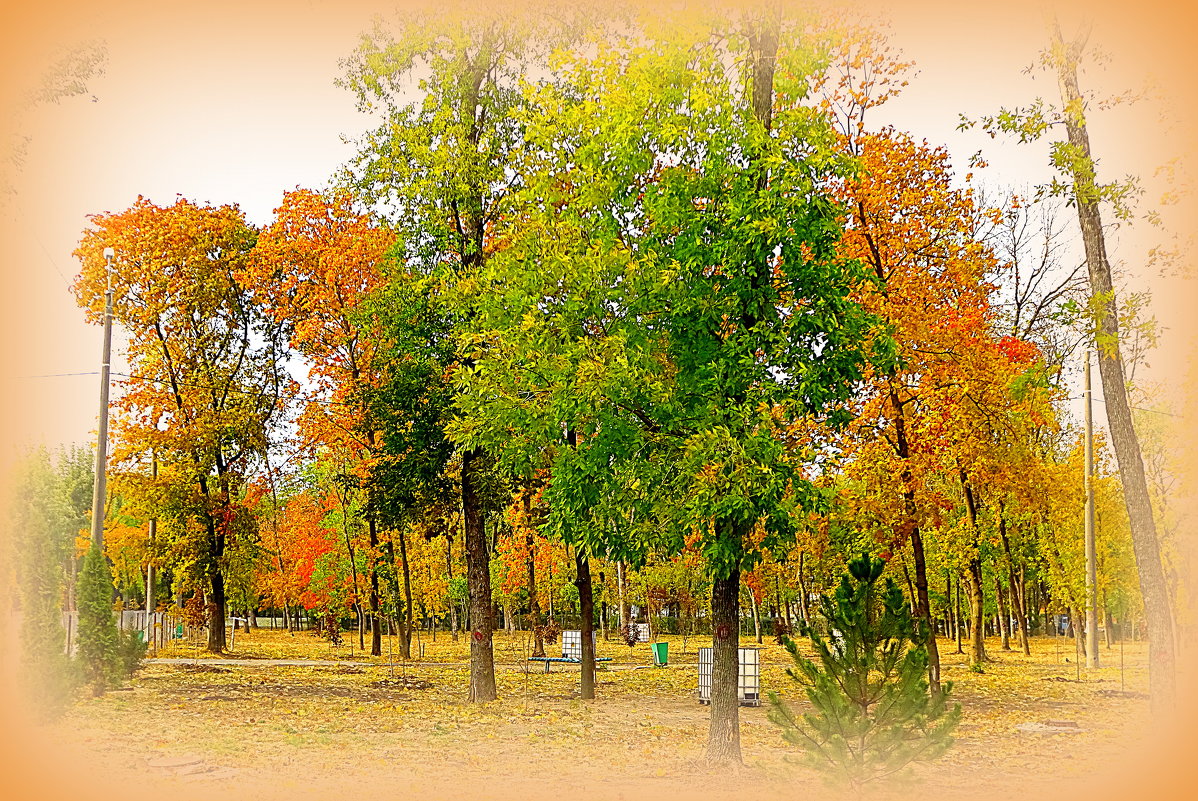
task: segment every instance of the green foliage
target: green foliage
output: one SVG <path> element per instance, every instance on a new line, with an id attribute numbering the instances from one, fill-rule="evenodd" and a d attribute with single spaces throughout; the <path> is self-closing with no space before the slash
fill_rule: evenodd
<path id="1" fill-rule="evenodd" d="M 788 638 L 784 642 L 796 665 L 787 674 L 803 686 L 814 711 L 797 717 L 776 693 L 770 693 L 770 720 L 782 727 L 784 739 L 803 748 L 805 763 L 855 787 L 894 774 L 913 762 L 937 759 L 953 744 L 951 733 L 960 719 L 960 706 L 945 707 L 952 683 L 945 683 L 941 695 L 930 694 L 926 677 L 928 658 L 920 625 L 913 618 L 903 594 L 889 577 L 879 586 L 885 563 L 864 553 L 851 562 L 832 599 L 823 598 L 820 612 L 830 632 L 826 638 L 807 624 L 802 629 L 815 651 L 816 661 L 799 654 L 796 643 Z"/>
<path id="2" fill-rule="evenodd" d="M 107 689 L 118 686 L 135 672 L 145 656 L 148 646 L 137 631 L 121 632 L 117 626 L 113 609 L 113 577 L 108 563 L 94 543 L 85 556 L 79 578 L 78 603 L 78 658 L 83 679 L 97 696 Z"/>
<path id="3" fill-rule="evenodd" d="M 90 506 L 91 471 L 88 454 L 81 450 L 62 455 L 53 464 L 48 452 L 41 450 L 29 455 L 18 467 L 9 483 L 9 524 L 16 550 L 14 562 L 16 585 L 21 603 L 21 640 L 22 646 L 20 680 L 36 714 L 47 719 L 54 718 L 65 708 L 78 682 L 77 671 L 65 652 L 65 632 L 62 625 L 62 602 L 64 595 L 64 575 L 70 564 L 75 534 L 86 521 L 82 510 Z"/>
<path id="4" fill-rule="evenodd" d="M 120 637 L 113 614 L 113 583 L 110 569 L 99 548 L 94 543 L 84 558 L 79 580 L 78 601 L 78 653 L 84 677 L 96 695 L 102 694 L 105 690 L 118 684 L 121 679 L 121 646 Z"/>
<path id="5" fill-rule="evenodd" d="M 768 126 L 755 116 L 749 99 L 748 34 L 729 23 L 707 19 L 690 24 L 658 19 L 631 35 L 560 53 L 552 79 L 527 90 L 527 103 L 514 110 L 523 123 L 524 147 L 511 161 L 523 184 L 513 197 L 520 211 L 497 226 L 498 247 L 474 280 L 461 282 L 462 295 L 473 305 L 464 344 L 474 366 L 455 373 L 461 415 L 448 432 L 461 447 L 483 447 L 515 470 L 535 452 L 552 459 L 546 531 L 595 554 L 638 562 L 647 550 L 677 552 L 690 532 L 698 532 L 709 569 L 718 576 L 752 565 L 762 554 L 742 536 L 760 519 L 766 522 L 764 549 L 777 550 L 791 535 L 792 510 L 816 501 L 801 467 L 814 454 L 781 445 L 786 423 L 807 414 L 823 417 L 850 393 L 860 375 L 871 321 L 848 297 L 865 273 L 839 255 L 839 212 L 826 189 L 855 168 L 836 151 L 834 136 L 822 116 L 803 106 L 778 111 Z M 788 29 L 782 52 L 806 50 Z"/>

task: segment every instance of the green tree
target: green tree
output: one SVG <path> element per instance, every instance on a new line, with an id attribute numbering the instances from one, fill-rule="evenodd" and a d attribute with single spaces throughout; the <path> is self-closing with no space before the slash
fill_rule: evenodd
<path id="1" fill-rule="evenodd" d="M 815 652 L 815 661 L 802 655 L 793 639 L 783 641 L 796 665 L 786 673 L 803 687 L 814 712 L 797 715 L 774 692 L 770 692 L 770 720 L 782 728 L 784 738 L 804 750 L 804 762 L 855 788 L 894 774 L 913 762 L 937 759 L 953 744 L 952 732 L 961 718 L 959 704 L 950 709 L 945 705 L 953 685 L 944 682 L 941 693 L 931 693 L 926 676 L 928 656 L 921 621 L 916 621 L 903 594 L 889 577 L 879 586 L 885 563 L 864 553 L 850 563 L 832 599 L 824 598 L 819 611 L 828 630 L 826 637 L 809 624 L 801 625 Z"/>
<path id="2" fill-rule="evenodd" d="M 518 458 L 529 440 L 556 443 L 548 491 L 549 530 L 593 555 L 623 558 L 617 549 L 645 548 L 602 521 L 607 507 L 624 507 L 623 520 L 658 529 L 656 546 L 677 553 L 692 536 L 711 576 L 715 661 L 707 758 L 713 762 L 740 761 L 737 679 L 740 574 L 793 537 L 792 511 L 815 503 L 818 495 L 803 473 L 816 448 L 784 446 L 781 429 L 799 416 L 821 416 L 846 397 L 859 377 L 871 321 L 849 297 L 853 285 L 866 279 L 858 264 L 839 257 L 839 210 L 824 188 L 848 175 L 853 166 L 835 151 L 835 139 L 821 114 L 799 104 L 776 108 L 775 83 L 801 84 L 817 58 L 788 23 L 768 13 L 727 20 L 711 18 L 678 23 L 653 18 L 623 38 L 605 35 L 557 61 L 554 79 L 533 90 L 520 114 L 526 145 L 515 167 L 525 183 L 514 212 L 497 233 L 498 249 L 468 288 L 475 305 L 467 339 L 474 367 L 459 374 L 461 418 L 452 433 L 458 442 Z M 763 538 L 748 536 L 763 521 Z"/>
<path id="3" fill-rule="evenodd" d="M 94 543 L 84 558 L 79 581 L 78 618 L 78 654 L 85 679 L 97 696 L 120 682 L 120 636 L 113 614 L 113 584 L 111 571 L 100 549 Z"/>
<path id="4" fill-rule="evenodd" d="M 406 15 L 397 20 L 398 35 L 377 24 L 346 62 L 342 84 L 355 93 L 362 111 L 383 116 L 383 123 L 358 141 L 359 152 L 346 179 L 360 198 L 379 209 L 401 235 L 403 256 L 412 271 L 434 278 L 429 298 L 440 302 L 438 287 L 452 287 L 487 261 L 490 229 L 507 208 L 515 177 L 509 168 L 512 153 L 519 147 L 520 133 L 514 112 L 522 102 L 519 83 L 544 40 L 531 19 L 550 20 L 553 16 L 483 14 L 463 4 L 448 4 L 434 18 Z M 470 446 L 462 450 L 460 487 L 472 626 L 469 699 L 486 702 L 496 698 L 492 633 L 489 557 L 484 530 L 483 495 L 485 452 Z M 434 316 L 432 350 L 463 318 L 463 310 L 437 302 L 430 311 Z"/>
<path id="5" fill-rule="evenodd" d="M 81 450 L 62 454 L 54 464 L 47 450 L 38 450 L 28 455 L 18 466 L 8 482 L 9 529 L 13 537 L 14 557 L 11 562 L 21 606 L 21 682 L 36 715 L 50 719 L 61 712 L 69 700 L 77 680 L 77 674 L 66 653 L 62 616 L 68 576 L 74 577 L 74 537 L 87 523 L 81 509 L 90 505 L 79 490 L 90 481 L 91 471 L 88 454 Z"/>

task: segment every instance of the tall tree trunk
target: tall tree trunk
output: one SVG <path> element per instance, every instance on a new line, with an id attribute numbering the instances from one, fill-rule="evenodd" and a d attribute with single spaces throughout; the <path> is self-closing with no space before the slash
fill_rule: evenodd
<path id="1" fill-rule="evenodd" d="M 1075 641 L 1076 653 L 1084 659 L 1086 651 L 1084 620 L 1084 616 L 1080 614 L 1076 606 L 1071 603 L 1068 608 L 1071 633 Z"/>
<path id="2" fill-rule="evenodd" d="M 801 619 L 804 624 L 808 624 L 810 620 L 809 610 L 808 605 L 809 601 L 804 568 L 804 552 L 800 551 L 799 558 L 799 562 L 796 573 L 799 590 L 799 610 Z"/>
<path id="3" fill-rule="evenodd" d="M 204 516 L 204 523 L 208 540 L 209 551 L 206 570 L 210 585 L 208 638 L 207 650 L 214 653 L 223 653 L 226 646 L 226 606 L 225 583 L 222 565 L 226 542 L 225 532 L 214 516 L 211 505 L 215 499 L 210 492 L 211 487 L 207 475 L 200 475 L 198 482 L 202 495 L 210 503 L 209 510 Z M 223 463 L 218 455 L 217 464 L 218 478 L 224 490 L 225 479 L 218 476 L 223 469 Z M 222 509 L 227 508 L 227 492 L 222 492 L 220 505 Z"/>
<path id="4" fill-rule="evenodd" d="M 477 489 L 480 479 L 478 462 L 482 455 L 479 450 L 463 451 L 461 483 L 470 621 L 471 625 L 470 662 L 470 685 L 468 699 L 473 702 L 487 702 L 497 698 L 494 666 L 492 605 L 488 548 Z"/>
<path id="5" fill-rule="evenodd" d="M 626 568 L 623 560 L 617 563 L 617 577 L 618 599 L 620 610 L 620 627 L 623 632 L 631 621 L 631 613 L 626 591 Z"/>
<path id="6" fill-rule="evenodd" d="M 707 762 L 714 764 L 739 764 L 742 760 L 739 732 L 739 609 L 740 569 L 735 567 L 726 577 L 715 577 L 712 587 L 713 664 L 710 711 L 711 716 L 706 753 Z M 734 525 L 726 520 L 717 524 L 725 527 L 727 537 L 735 530 Z"/>
<path id="7" fill-rule="evenodd" d="M 1106 646 L 1109 650 L 1114 644 L 1114 627 L 1112 617 L 1106 599 L 1106 592 L 1104 589 L 1103 596 L 1103 614 Z"/>
<path id="8" fill-rule="evenodd" d="M 955 625 L 955 617 L 953 613 L 953 592 L 952 587 L 951 572 L 946 569 L 945 578 L 945 611 L 946 627 L 945 632 L 946 638 L 950 638 L 954 637 Z"/>
<path id="9" fill-rule="evenodd" d="M 911 535 L 911 543 L 914 557 L 915 573 L 915 585 L 917 596 L 917 604 L 916 617 L 924 621 L 926 632 L 926 647 L 928 656 L 929 688 L 933 694 L 939 694 L 941 689 L 940 676 L 940 663 L 935 630 L 935 622 L 932 617 L 928 586 L 925 555 L 921 529 L 914 525 Z M 913 508 L 913 492 L 907 492 L 908 500 Z"/>
<path id="10" fill-rule="evenodd" d="M 906 522 L 909 527 L 915 574 L 915 585 L 917 605 L 916 617 L 924 622 L 926 633 L 925 642 L 928 658 L 929 689 L 934 695 L 941 692 L 940 663 L 935 631 L 935 622 L 932 617 L 926 566 L 926 559 L 921 530 L 917 521 L 913 479 L 907 461 L 910 456 L 910 448 L 907 438 L 903 405 L 893 384 L 889 391 L 891 403 L 895 414 L 895 441 L 898 455 L 903 465 L 901 472 L 904 489 L 903 493 Z"/>
<path id="11" fill-rule="evenodd" d="M 956 654 L 964 654 L 963 643 L 964 621 L 962 615 L 962 595 L 961 580 L 959 575 L 955 583 L 956 588 L 955 599 L 955 620 L 954 635 L 956 643 Z"/>
<path id="12" fill-rule="evenodd" d="M 778 604 L 781 608 L 784 622 L 788 631 L 793 631 L 793 627 L 790 607 L 790 603 L 784 598 L 780 590 L 780 582 L 777 574 L 775 574 L 776 594 Z"/>
<path id="13" fill-rule="evenodd" d="M 575 548 L 576 576 L 576 585 L 579 595 L 581 648 L 580 697 L 586 701 L 595 698 L 595 661 L 593 588 L 589 561 L 581 548 Z"/>
<path id="14" fill-rule="evenodd" d="M 967 584 L 970 592 L 971 610 L 970 651 L 969 656 L 971 665 L 979 665 L 987 659 L 985 648 L 985 628 L 984 595 L 982 572 L 980 557 L 975 556 L 969 560 L 969 580 Z"/>
<path id="15" fill-rule="evenodd" d="M 449 606 L 450 610 L 451 630 L 451 637 L 454 642 L 458 641 L 459 626 L 458 603 L 456 600 L 450 600 Z M 451 535 L 446 533 L 446 549 L 447 579 L 452 585 L 453 577 L 453 560 L 452 549 L 453 539 Z"/>
<path id="16" fill-rule="evenodd" d="M 226 645 L 226 617 L 227 605 L 224 575 L 218 567 L 210 572 L 209 578 L 211 591 L 208 600 L 210 605 L 209 626 L 207 650 L 216 653 L 223 653 Z"/>
<path id="17" fill-rule="evenodd" d="M 1098 362 L 1111 438 L 1123 487 L 1148 631 L 1151 705 L 1155 715 L 1171 712 L 1176 694 L 1175 660 L 1172 613 L 1140 447 L 1133 424 L 1119 342 L 1117 306 L 1100 213 L 1094 165 L 1076 69 L 1090 33 L 1088 29 L 1066 47 L 1058 26 L 1054 25 L 1054 48 L 1068 141 L 1078 155 L 1069 166 L 1074 185 L 1074 196 L 1086 258 L 1092 298 L 1098 303 L 1097 338 Z"/>

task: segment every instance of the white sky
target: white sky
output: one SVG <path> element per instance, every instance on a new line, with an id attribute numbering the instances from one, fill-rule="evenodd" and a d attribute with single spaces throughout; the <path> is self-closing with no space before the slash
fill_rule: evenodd
<path id="1" fill-rule="evenodd" d="M 8 405 L 0 438 L 0 464 L 19 446 L 87 442 L 96 426 L 98 377 L 26 378 L 97 370 L 100 328 L 86 325 L 66 287 L 78 269 L 70 254 L 90 213 L 124 210 L 141 194 L 168 205 L 178 193 L 194 201 L 239 204 L 253 224 L 266 224 L 285 189 L 321 186 L 351 152 L 339 137 L 359 133 L 367 124 L 347 91 L 334 87 L 338 59 L 347 55 L 369 22 L 369 9 L 318 0 L 281 5 L 258 0 L 239 7 L 197 3 L 182 12 L 151 3 L 70 5 L 4 28 L 5 46 L 21 60 L 26 81 L 49 62 L 52 48 L 103 37 L 110 51 L 106 74 L 90 86 L 97 99 L 71 98 L 15 123 L 32 138 L 17 200 L 0 211 L 13 218 L 3 237 L 4 363 L 0 395 Z M 920 69 L 905 93 L 884 110 L 887 122 L 948 148 L 962 168 L 971 154 L 982 149 L 991 164 L 985 180 L 1012 186 L 1033 185 L 1049 177 L 1044 148 L 995 142 L 979 132 L 956 132 L 958 112 L 976 115 L 1056 92 L 1055 82 L 1022 74 L 1046 38 L 1039 10 L 1031 3 L 1015 2 L 997 12 L 941 3 L 893 14 L 893 41 Z M 1091 118 L 1091 134 L 1105 175 L 1151 174 L 1168 153 L 1193 150 L 1177 137 L 1193 120 L 1193 101 L 1176 93 L 1192 73 L 1176 22 L 1139 4 L 1138 13 L 1098 12 L 1092 40 L 1113 53 L 1112 70 L 1083 76 L 1085 84 L 1120 89 L 1157 77 L 1176 121 L 1171 128 L 1159 121 L 1159 102 Z M 1131 283 L 1155 290 L 1155 312 L 1168 330 L 1150 376 L 1166 381 L 1188 357 L 1193 342 L 1191 282 L 1163 281 L 1139 271 Z M 1122 236 L 1115 257 L 1138 263 L 1150 241 Z M 10 96 L 22 86 L 19 77 L 3 88 Z M 1062 14 L 1067 36 L 1078 16 Z"/>

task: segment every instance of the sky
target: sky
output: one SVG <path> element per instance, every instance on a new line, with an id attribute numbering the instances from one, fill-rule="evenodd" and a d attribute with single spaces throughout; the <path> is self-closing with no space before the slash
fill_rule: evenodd
<path id="1" fill-rule="evenodd" d="M 85 443 L 95 435 L 99 377 L 92 375 L 62 375 L 97 371 L 101 347 L 100 328 L 86 324 L 68 289 L 79 267 L 71 255 L 89 214 L 126 209 L 141 195 L 167 205 L 178 195 L 211 204 L 237 203 L 253 224 L 267 224 L 286 189 L 324 186 L 353 150 L 342 138 L 363 132 L 369 123 L 347 90 L 335 86 L 339 59 L 347 56 L 381 4 L 313 0 L 292 2 L 194 3 L 177 9 L 162 3 L 51 3 L 0 13 L 6 79 L 0 90 L 0 108 L 10 109 L 63 48 L 103 39 L 109 52 L 104 75 L 90 82 L 89 93 L 21 115 L 5 114 L 0 133 L 30 137 L 25 163 L 16 178 L 18 194 L 0 206 L 3 297 L 0 396 L 5 405 L 0 441 L 0 464 L 28 445 Z M 977 131 L 958 132 L 958 114 L 979 115 L 1057 93 L 1051 76 L 1025 72 L 1047 40 L 1043 6 L 1018 0 L 1002 4 L 945 3 L 897 4 L 888 13 L 893 44 L 917 65 L 905 93 L 878 111 L 877 123 L 887 123 L 948 149 L 962 173 L 970 155 L 981 150 L 990 164 L 978 177 L 994 186 L 1031 187 L 1050 178 L 1045 146 L 1004 143 Z M 1161 190 L 1152 175 L 1170 157 L 1192 154 L 1195 106 L 1188 80 L 1197 73 L 1187 32 L 1194 27 L 1178 6 L 1147 0 L 1133 7 L 1063 4 L 1058 11 L 1067 37 L 1085 15 L 1095 24 L 1091 40 L 1111 54 L 1108 68 L 1083 74 L 1085 84 L 1117 92 L 1155 82 L 1154 97 L 1135 106 L 1093 116 L 1090 131 L 1103 175 L 1137 174 L 1147 180 L 1146 202 L 1155 203 Z M 1114 259 L 1126 268 L 1128 287 L 1154 291 L 1154 311 L 1166 331 L 1145 377 L 1174 389 L 1182 385 L 1194 341 L 1192 279 L 1161 278 L 1141 264 L 1162 233 L 1140 226 L 1116 232 Z M 1175 228 L 1185 229 L 1193 207 L 1173 210 Z M 857 4 L 871 14 L 885 7 Z"/>

